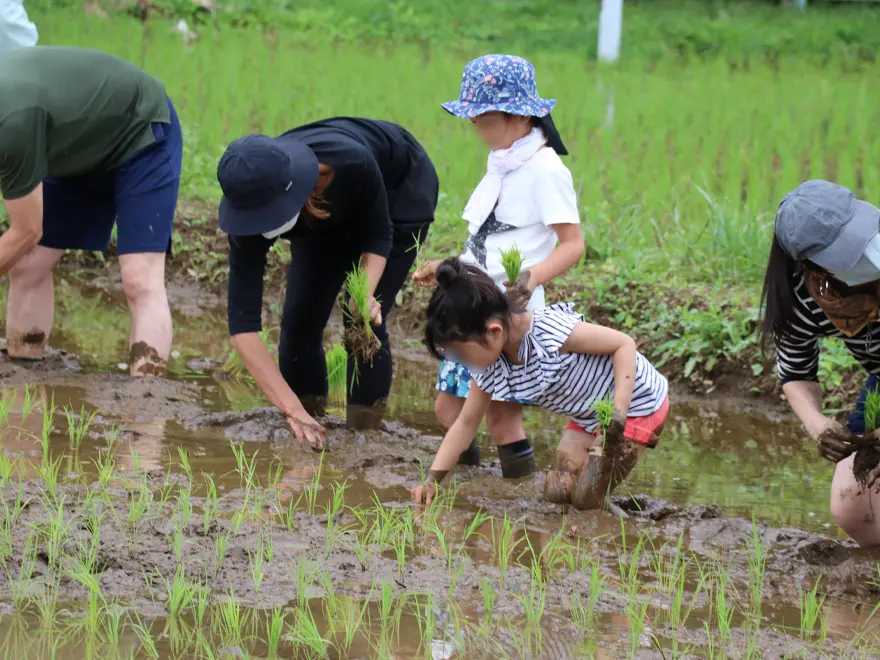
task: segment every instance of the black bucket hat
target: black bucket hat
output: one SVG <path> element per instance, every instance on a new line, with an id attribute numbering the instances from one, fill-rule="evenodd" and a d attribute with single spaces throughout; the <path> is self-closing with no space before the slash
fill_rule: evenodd
<path id="1" fill-rule="evenodd" d="M 223 192 L 219 208 L 219 226 L 226 233 L 239 236 L 258 235 L 271 232 L 281 227 L 299 213 L 312 193 L 318 180 L 318 161 L 313 151 L 303 143 L 291 138 L 274 138 L 261 134 L 250 134 L 231 143 L 219 161 L 217 172 L 217 178 Z"/>

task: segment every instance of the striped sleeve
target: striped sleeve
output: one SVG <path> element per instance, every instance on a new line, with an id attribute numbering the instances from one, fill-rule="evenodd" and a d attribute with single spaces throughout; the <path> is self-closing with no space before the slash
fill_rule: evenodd
<path id="1" fill-rule="evenodd" d="M 795 317 L 786 331 L 776 335 L 776 365 L 781 384 L 796 381 L 818 381 L 818 371 L 820 351 L 819 338 L 828 334 L 817 322 L 815 315 L 819 308 L 809 295 L 801 279 L 795 286 Z M 830 324 L 824 319 L 826 325 Z"/>
<path id="2" fill-rule="evenodd" d="M 575 311 L 572 304 L 558 304 L 543 309 L 536 313 L 534 324 L 535 334 L 539 338 L 541 346 L 550 353 L 557 353 L 565 343 L 579 322 L 583 322 L 583 316 Z"/>

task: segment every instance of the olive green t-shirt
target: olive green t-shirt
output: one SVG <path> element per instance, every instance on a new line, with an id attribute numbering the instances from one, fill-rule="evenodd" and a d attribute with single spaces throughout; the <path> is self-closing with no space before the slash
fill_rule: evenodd
<path id="1" fill-rule="evenodd" d="M 35 46 L 16 50 L 0 56 L 0 190 L 4 199 L 15 199 L 28 195 L 44 178 L 63 178 L 107 172 L 118 166 L 137 151 L 155 142 L 151 126 L 155 122 L 171 122 L 168 103 L 163 84 L 125 60 L 105 52 L 80 48 Z"/>

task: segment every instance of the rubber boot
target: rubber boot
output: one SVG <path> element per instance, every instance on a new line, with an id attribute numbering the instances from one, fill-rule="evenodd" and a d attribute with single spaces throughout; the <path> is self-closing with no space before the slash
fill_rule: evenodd
<path id="1" fill-rule="evenodd" d="M 527 476 L 536 472 L 536 466 L 532 449 L 528 439 L 523 439 L 509 444 L 498 447 L 501 469 L 503 478 L 508 479 L 515 479 Z"/>
<path id="2" fill-rule="evenodd" d="M 387 399 L 380 399 L 371 406 L 367 406 L 354 404 L 348 404 L 346 411 L 346 423 L 348 428 L 360 431 L 375 431 L 380 429 L 387 405 Z"/>
<path id="3" fill-rule="evenodd" d="M 468 449 L 460 455 L 458 462 L 459 465 L 468 466 L 480 466 L 480 449 L 478 439 L 475 437 Z"/>

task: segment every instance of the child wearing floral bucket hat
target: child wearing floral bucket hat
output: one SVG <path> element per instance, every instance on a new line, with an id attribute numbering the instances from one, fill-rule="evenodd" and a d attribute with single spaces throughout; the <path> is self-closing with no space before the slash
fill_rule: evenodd
<path id="1" fill-rule="evenodd" d="M 503 289 L 514 285 L 527 294 L 529 310 L 544 308 L 544 284 L 566 271 L 582 257 L 584 246 L 572 176 L 559 157 L 568 154 L 550 115 L 557 101 L 539 97 L 533 64 L 518 56 L 492 54 L 478 58 L 465 65 L 459 99 L 441 106 L 454 116 L 471 121 L 483 142 L 490 148 L 486 172 L 464 208 L 463 217 L 468 223 L 469 232 L 461 262 L 482 269 Z M 495 396 L 487 412 L 487 429 L 499 449 L 502 473 L 505 478 L 523 477 L 535 471 L 534 457 L 522 424 L 522 400 Z M 470 388 L 471 372 L 466 365 L 447 356 L 441 363 L 437 385 L 438 395 L 435 408 L 440 424 L 449 429 L 458 417 Z M 524 259 L 519 281 L 508 284 L 500 255 L 515 247 Z M 435 285 L 439 260 L 430 262 L 412 276 L 421 285 Z M 460 459 L 461 464 L 479 465 L 479 450 L 476 438 Z"/>

